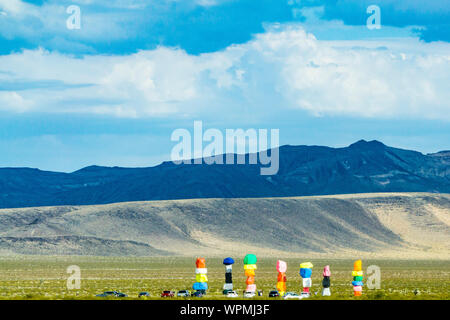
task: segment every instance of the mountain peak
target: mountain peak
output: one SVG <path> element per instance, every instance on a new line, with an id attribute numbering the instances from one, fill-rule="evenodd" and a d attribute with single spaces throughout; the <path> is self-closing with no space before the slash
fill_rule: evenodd
<path id="1" fill-rule="evenodd" d="M 375 140 L 367 141 L 363 139 L 360 140 L 354 143 L 349 146 L 351 148 L 376 148 L 385 147 L 385 146 L 382 142 Z"/>
<path id="2" fill-rule="evenodd" d="M 96 165 L 93 165 L 85 167 L 73 172 L 74 173 L 85 173 L 94 172 L 98 172 L 105 169 L 109 169 L 111 167 L 100 166 Z"/>
<path id="3" fill-rule="evenodd" d="M 103 166 L 93 165 L 89 165 L 91 166 L 87 166 L 80 169 L 81 170 L 97 170 L 101 168 L 103 168 Z"/>

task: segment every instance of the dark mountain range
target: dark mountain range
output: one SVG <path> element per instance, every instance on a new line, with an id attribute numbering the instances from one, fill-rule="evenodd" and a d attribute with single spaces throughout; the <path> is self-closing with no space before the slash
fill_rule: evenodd
<path id="1" fill-rule="evenodd" d="M 210 198 L 272 197 L 381 192 L 435 192 L 446 193 L 450 192 L 450 151 L 443 151 L 438 153 L 425 155 L 419 152 L 389 147 L 378 141 L 366 141 L 362 140 L 344 148 L 334 148 L 318 146 L 283 146 L 279 148 L 279 172 L 272 176 L 260 175 L 260 166 L 247 164 L 219 165 L 190 165 L 186 164 L 176 165 L 171 162 L 165 162 L 155 167 L 143 168 L 130 168 L 90 166 L 71 173 L 50 172 L 27 168 L 0 168 L 0 208 L 65 205 L 102 204 L 129 201 Z"/>

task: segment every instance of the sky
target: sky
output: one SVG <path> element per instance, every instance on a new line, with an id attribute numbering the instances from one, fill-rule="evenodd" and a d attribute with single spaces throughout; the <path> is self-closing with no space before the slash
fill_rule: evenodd
<path id="1" fill-rule="evenodd" d="M 169 159 L 174 143 L 170 138 L 174 129 L 185 128 L 192 131 L 194 120 L 202 120 L 204 128 L 231 129 L 280 129 L 280 144 L 344 147 L 360 139 L 378 140 L 388 145 L 428 153 L 450 149 L 450 5 L 448 0 L 417 1 L 413 0 L 345 0 L 341 1 L 305 0 L 98 0 L 46 1 L 0 0 L 0 167 L 31 167 L 46 170 L 70 172 L 91 165 L 138 167 L 155 165 Z M 379 8 L 380 28 L 368 28 L 367 20 L 375 13 L 367 8 L 373 4 Z M 69 6 L 79 7 L 79 28 Z"/>

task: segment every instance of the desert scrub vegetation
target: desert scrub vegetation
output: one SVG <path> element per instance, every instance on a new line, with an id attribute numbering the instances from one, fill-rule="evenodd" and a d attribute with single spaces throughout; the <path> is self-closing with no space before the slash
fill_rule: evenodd
<path id="1" fill-rule="evenodd" d="M 144 291 L 150 292 L 151 296 L 144 299 L 159 299 L 162 290 L 173 290 L 190 289 L 195 280 L 195 257 L 101 257 L 79 256 L 2 256 L 0 260 L 0 299 L 101 299 L 94 295 L 107 291 L 116 290 L 127 294 L 129 299 L 138 299 L 139 292 Z M 355 298 L 352 294 L 351 275 L 353 260 L 341 259 L 309 259 L 306 255 L 303 259 L 283 258 L 288 262 L 287 281 L 287 291 L 299 292 L 301 288 L 301 278 L 298 273 L 300 262 L 311 261 L 314 265 L 312 277 L 311 299 L 446 299 L 450 299 L 450 260 L 363 260 L 363 269 L 366 270 L 369 265 L 378 265 L 381 269 L 381 289 L 370 290 L 364 285 L 364 296 Z M 263 290 L 264 296 L 253 299 L 267 299 L 268 292 L 274 288 L 277 280 L 276 258 L 258 258 L 258 271 L 256 277 L 257 288 Z M 210 258 L 206 257 L 210 290 L 203 299 L 227 299 L 222 294 L 225 270 L 221 258 Z M 241 257 L 234 257 L 236 262 L 233 268 L 233 279 L 234 287 L 241 297 L 245 286 L 245 278 Z M 66 285 L 69 275 L 65 271 L 69 265 L 78 265 L 81 270 L 81 288 L 77 290 L 68 290 Z M 331 267 L 331 297 L 321 297 L 322 268 L 327 264 Z"/>

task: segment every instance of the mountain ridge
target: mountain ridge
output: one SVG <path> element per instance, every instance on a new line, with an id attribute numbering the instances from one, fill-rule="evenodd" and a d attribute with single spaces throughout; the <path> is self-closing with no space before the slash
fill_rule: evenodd
<path id="1" fill-rule="evenodd" d="M 176 165 L 170 161 L 166 161 L 156 166 L 135 168 L 90 166 L 69 173 L 46 171 L 30 168 L 0 168 L 0 208 L 30 207 L 39 206 L 101 204 L 132 201 L 213 198 L 281 197 L 381 192 L 450 192 L 450 156 L 447 150 L 432 154 L 423 154 L 417 151 L 389 147 L 377 140 L 360 140 L 346 147 L 336 148 L 324 146 L 296 146 L 286 145 L 279 147 L 279 172 L 272 176 L 260 176 L 261 165 L 239 164 L 213 165 L 201 164 L 186 164 Z"/>

